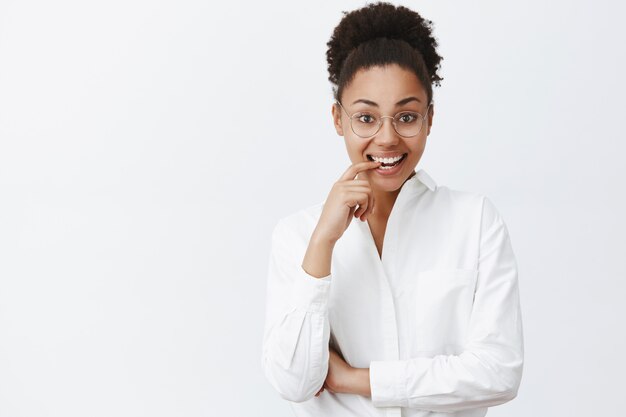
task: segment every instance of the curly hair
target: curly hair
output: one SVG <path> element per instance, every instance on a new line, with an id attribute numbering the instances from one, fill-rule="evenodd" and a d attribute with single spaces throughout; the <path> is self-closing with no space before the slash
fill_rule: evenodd
<path id="1" fill-rule="evenodd" d="M 326 53 L 330 82 L 334 84 L 333 91 L 334 98 L 340 102 L 344 88 L 352 81 L 358 70 L 378 66 L 383 66 L 394 63 L 410 71 L 414 72 L 426 90 L 429 103 L 433 97 L 432 84 L 439 86 L 442 79 L 437 73 L 442 57 L 435 51 L 438 44 L 432 33 L 432 21 L 424 19 L 416 12 L 403 6 L 395 6 L 389 3 L 379 1 L 350 12 L 343 11 L 344 16 L 335 28 L 331 37 L 327 43 L 328 49 Z"/>

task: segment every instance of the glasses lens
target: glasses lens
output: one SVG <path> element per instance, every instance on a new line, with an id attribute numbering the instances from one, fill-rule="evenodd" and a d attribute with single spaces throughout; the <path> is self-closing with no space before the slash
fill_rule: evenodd
<path id="1" fill-rule="evenodd" d="M 396 115 L 394 119 L 396 130 L 399 135 L 408 137 L 417 135 L 420 131 L 422 126 L 422 118 L 420 114 L 416 112 L 401 112 Z"/>
<path id="2" fill-rule="evenodd" d="M 377 114 L 369 112 L 356 112 L 351 118 L 351 124 L 353 132 L 360 137 L 367 138 L 374 136 L 378 131 L 382 123 L 383 117 Z M 424 120 L 420 113 L 409 111 L 404 111 L 397 114 L 392 121 L 395 129 L 398 134 L 404 137 L 412 137 L 418 135 L 421 130 Z"/>
<path id="3" fill-rule="evenodd" d="M 379 116 L 373 113 L 363 112 L 359 112 L 354 114 L 351 120 L 352 129 L 356 135 L 363 137 L 368 137 L 372 136 L 377 133 L 379 126 L 380 120 Z"/>

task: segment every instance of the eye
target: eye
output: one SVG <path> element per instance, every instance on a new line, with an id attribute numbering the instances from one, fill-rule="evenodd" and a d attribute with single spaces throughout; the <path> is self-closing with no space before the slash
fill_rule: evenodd
<path id="1" fill-rule="evenodd" d="M 374 123 L 376 121 L 376 117 L 373 115 L 365 113 L 361 113 L 356 115 L 356 120 L 361 123 L 368 124 Z"/>
<path id="2" fill-rule="evenodd" d="M 405 123 L 411 123 L 415 122 L 418 118 L 418 113 L 408 112 L 407 113 L 403 113 L 398 115 L 397 118 L 400 122 Z"/>

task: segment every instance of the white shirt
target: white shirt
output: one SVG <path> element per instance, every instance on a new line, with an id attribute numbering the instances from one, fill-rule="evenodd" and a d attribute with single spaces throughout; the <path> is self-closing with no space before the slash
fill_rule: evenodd
<path id="1" fill-rule="evenodd" d="M 485 196 L 438 186 L 423 169 L 403 184 L 388 219 L 380 258 L 367 222 L 354 218 L 333 249 L 330 276 L 318 279 L 308 274 L 301 266 L 312 233 L 321 214 L 323 202 L 284 217 L 277 222 L 272 234 L 266 297 L 265 327 L 262 348 L 262 367 L 268 381 L 283 398 L 289 401 L 296 416 L 430 416 L 485 416 L 488 407 L 504 403 L 516 397 L 523 370 L 523 337 L 516 262 L 506 225 L 492 202 Z M 327 377 L 330 342 L 348 364 L 357 368 L 370 368 L 371 398 L 355 394 L 331 393 L 327 390 L 315 397 Z"/>

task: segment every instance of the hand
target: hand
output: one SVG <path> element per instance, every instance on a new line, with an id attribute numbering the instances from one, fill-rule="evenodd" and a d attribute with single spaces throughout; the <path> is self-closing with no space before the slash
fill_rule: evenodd
<path id="1" fill-rule="evenodd" d="M 379 167 L 381 163 L 376 161 L 363 161 L 351 165 L 333 186 L 324 204 L 323 209 L 314 232 L 326 241 L 335 242 L 341 237 L 349 225 L 353 216 L 365 221 L 374 208 L 375 202 L 372 190 L 368 180 L 364 179 L 355 179 L 360 172 Z"/>
<path id="2" fill-rule="evenodd" d="M 329 347 L 329 365 L 326 379 L 322 387 L 315 396 L 319 396 L 325 389 L 332 393 L 341 392 L 345 393 L 352 392 L 352 384 L 354 377 L 354 368 L 345 362 L 343 358 L 331 347 Z"/>

